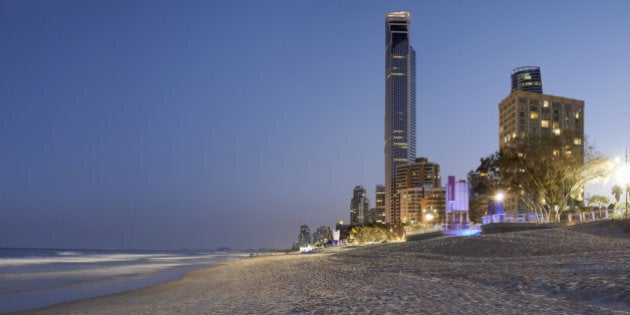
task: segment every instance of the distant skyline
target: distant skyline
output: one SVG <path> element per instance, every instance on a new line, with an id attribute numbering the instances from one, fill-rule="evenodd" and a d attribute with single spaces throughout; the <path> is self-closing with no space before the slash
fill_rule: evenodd
<path id="1" fill-rule="evenodd" d="M 460 179 L 498 148 L 498 105 L 510 92 L 510 71 L 518 66 L 540 66 L 546 94 L 585 100 L 585 131 L 588 142 L 610 157 L 622 156 L 630 143 L 630 96 L 628 92 L 630 5 L 627 1 L 442 1 L 438 2 L 372 1 L 266 1 L 25 1 L 0 1 L 0 189 L 0 247 L 180 249 L 184 248 L 288 248 L 297 238 L 300 225 L 331 226 L 338 220 L 349 221 L 349 204 L 354 186 L 363 185 L 373 203 L 375 185 L 385 183 L 383 168 L 384 77 L 383 20 L 387 12 L 407 10 L 411 13 L 411 42 L 417 52 L 416 155 L 440 164 L 442 178 L 453 175 Z M 609 184 L 586 190 L 611 197 Z"/>

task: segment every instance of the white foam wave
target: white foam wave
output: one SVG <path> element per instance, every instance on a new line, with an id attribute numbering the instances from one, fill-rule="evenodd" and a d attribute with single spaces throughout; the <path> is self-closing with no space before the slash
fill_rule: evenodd
<path id="1" fill-rule="evenodd" d="M 72 278 L 108 277 L 124 276 L 140 274 L 144 274 L 161 270 L 168 268 L 183 266 L 187 264 L 175 263 L 165 263 L 161 264 L 156 263 L 152 264 L 129 265 L 123 266 L 113 266 L 109 267 L 101 266 L 97 268 L 83 269 L 60 271 L 34 272 L 28 273 L 6 274 L 0 274 L 0 280 L 29 280 L 42 279 L 65 278 L 65 279 Z"/>
<path id="2" fill-rule="evenodd" d="M 62 263 L 96 263 L 128 261 L 156 258 L 157 257 L 170 257 L 176 255 L 160 254 L 94 254 L 96 255 L 76 256 L 68 255 L 56 257 L 35 257 L 13 258 L 0 258 L 0 267 L 31 265 L 45 264 Z"/>

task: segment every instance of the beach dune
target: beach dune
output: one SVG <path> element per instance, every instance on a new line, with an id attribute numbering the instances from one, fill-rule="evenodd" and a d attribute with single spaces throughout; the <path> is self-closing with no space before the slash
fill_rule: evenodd
<path id="1" fill-rule="evenodd" d="M 214 267 L 189 273 L 181 280 L 120 294 L 63 304 L 27 312 L 35 314 L 226 314 L 359 313 L 526 314 L 561 314 L 571 313 L 630 314 L 630 235 L 618 229 L 611 232 L 609 226 L 591 225 L 468 237 L 443 237 L 411 242 L 373 245 L 346 249 L 334 248 L 311 254 L 282 254 L 249 258 L 222 263 Z"/>

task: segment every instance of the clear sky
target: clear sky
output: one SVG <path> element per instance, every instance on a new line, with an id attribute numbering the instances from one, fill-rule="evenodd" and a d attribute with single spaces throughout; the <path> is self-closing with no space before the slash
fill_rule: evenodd
<path id="1" fill-rule="evenodd" d="M 300 224 L 333 226 L 338 219 L 348 221 L 350 199 L 355 185 L 365 185 L 373 207 L 375 185 L 384 182 L 384 18 L 386 11 L 411 11 L 411 42 L 417 52 L 417 154 L 440 164 L 443 176 L 462 178 L 485 156 L 498 149 L 498 103 L 509 94 L 511 68 L 533 64 L 541 67 L 544 93 L 585 100 L 585 127 L 589 142 L 608 156 L 622 155 L 630 140 L 630 1 L 128 1 L 4 0 L 0 2 L 0 247 L 109 248 L 259 248 L 287 248 L 296 240 Z M 611 195 L 605 186 L 600 192 Z"/>

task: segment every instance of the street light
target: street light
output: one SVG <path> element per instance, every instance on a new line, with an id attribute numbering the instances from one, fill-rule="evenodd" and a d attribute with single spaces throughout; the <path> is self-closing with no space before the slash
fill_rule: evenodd
<path id="1" fill-rule="evenodd" d="M 502 201 L 504 200 L 505 196 L 506 195 L 502 192 L 498 192 L 495 196 L 494 198 L 496 202 L 494 214 L 498 216 L 500 222 L 504 221 L 503 220 L 503 205 Z"/>

